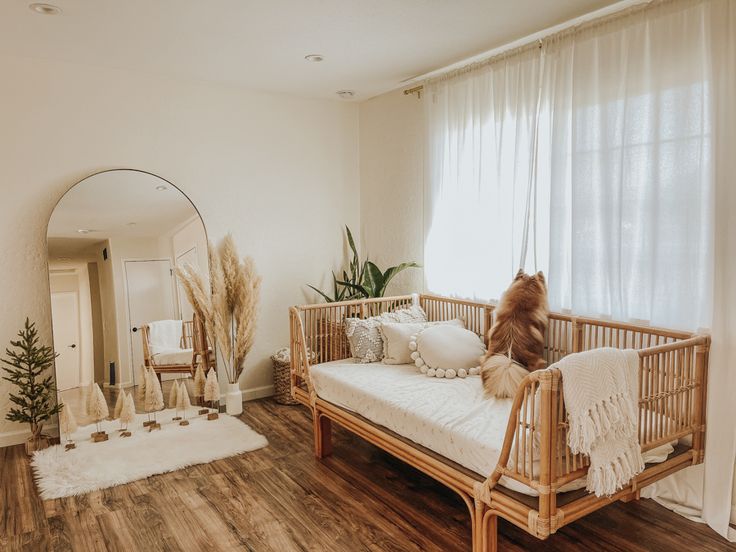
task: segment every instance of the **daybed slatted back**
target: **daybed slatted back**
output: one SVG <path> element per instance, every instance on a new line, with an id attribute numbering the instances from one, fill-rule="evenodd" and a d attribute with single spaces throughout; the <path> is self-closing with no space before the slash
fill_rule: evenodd
<path id="1" fill-rule="evenodd" d="M 639 438 L 644 451 L 686 436 L 692 436 L 693 463 L 702 459 L 703 451 L 705 381 L 709 338 L 684 332 L 551 312 L 545 342 L 545 358 L 549 367 L 568 354 L 601 347 L 632 348 L 640 351 Z M 496 480 L 503 475 L 527 484 L 544 495 L 585 474 L 589 462 L 586 456 L 572 454 L 567 445 L 567 424 L 559 371 L 555 367 L 534 372 L 528 377 L 515 398 L 499 465 L 493 476 Z M 302 388 L 309 362 L 305 355 L 312 355 L 311 364 L 347 358 L 350 354 L 343 327 L 345 317 L 367 317 L 412 305 L 412 295 L 295 307 L 290 310 L 292 345 L 292 384 L 295 396 L 306 397 Z M 464 318 L 467 328 L 485 338 L 492 323 L 494 305 L 431 295 L 420 295 L 419 302 L 431 321 Z M 540 500 L 540 516 L 545 508 L 555 509 L 554 500 Z"/>

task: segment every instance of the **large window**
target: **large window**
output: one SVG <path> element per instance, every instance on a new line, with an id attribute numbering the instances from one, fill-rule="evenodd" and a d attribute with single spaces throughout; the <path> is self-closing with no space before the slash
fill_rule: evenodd
<path id="1" fill-rule="evenodd" d="M 548 41 L 542 48 L 531 47 L 462 74 L 427 85 L 426 103 L 429 136 L 425 258 L 427 286 L 432 291 L 482 299 L 498 299 L 522 261 L 527 271 L 543 270 L 548 278 L 551 308 L 619 319 L 639 319 L 673 327 L 707 327 L 711 320 L 713 267 L 713 189 L 709 39 L 702 9 L 666 5 L 631 17 L 624 17 Z"/>

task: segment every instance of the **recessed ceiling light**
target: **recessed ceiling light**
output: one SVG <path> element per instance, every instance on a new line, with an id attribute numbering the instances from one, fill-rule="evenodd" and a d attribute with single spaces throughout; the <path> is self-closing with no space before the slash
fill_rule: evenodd
<path id="1" fill-rule="evenodd" d="M 58 7 L 50 4 L 42 3 L 33 3 L 29 5 L 30 9 L 35 12 L 44 15 L 60 15 L 63 11 Z"/>
<path id="2" fill-rule="evenodd" d="M 343 99 L 349 99 L 354 97 L 355 96 L 355 92 L 351 90 L 340 90 L 336 92 L 337 95 Z"/>
<path id="3" fill-rule="evenodd" d="M 163 191 L 168 189 L 169 188 L 165 185 L 159 185 L 154 188 L 158 191 Z"/>
<path id="4" fill-rule="evenodd" d="M 320 54 L 308 54 L 310 55 L 306 55 L 304 59 L 311 62 L 320 62 L 324 60 L 324 56 Z"/>
<path id="5" fill-rule="evenodd" d="M 77 233 L 82 234 L 88 234 L 95 231 L 96 230 L 90 229 L 86 229 L 82 228 L 77 230 Z"/>
<path id="6" fill-rule="evenodd" d="M 126 225 L 130 227 L 136 226 L 137 223 L 135 222 L 128 222 Z"/>
<path id="7" fill-rule="evenodd" d="M 60 257 L 59 256 L 58 261 L 63 262 L 67 262 L 71 261 L 71 258 L 69 257 Z"/>

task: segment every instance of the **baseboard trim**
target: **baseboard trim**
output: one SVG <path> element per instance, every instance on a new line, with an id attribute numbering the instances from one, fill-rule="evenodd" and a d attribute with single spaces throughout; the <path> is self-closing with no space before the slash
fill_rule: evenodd
<path id="1" fill-rule="evenodd" d="M 29 429 L 20 429 L 22 430 L 17 430 L 0 433 L 0 448 L 22 444 L 32 435 Z M 57 425 L 55 424 L 44 425 L 44 433 L 46 433 L 53 437 L 58 436 Z"/>
<path id="2" fill-rule="evenodd" d="M 243 395 L 244 401 L 249 401 L 271 396 L 274 394 L 274 385 L 269 385 L 243 390 Z"/>

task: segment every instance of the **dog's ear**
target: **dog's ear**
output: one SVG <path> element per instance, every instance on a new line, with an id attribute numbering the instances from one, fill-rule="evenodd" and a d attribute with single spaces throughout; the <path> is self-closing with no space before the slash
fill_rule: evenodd
<path id="1" fill-rule="evenodd" d="M 546 280 L 544 275 L 542 271 L 538 271 L 535 277 L 543 283 L 546 283 Z"/>
<path id="2" fill-rule="evenodd" d="M 516 275 L 514 279 L 514 281 L 518 280 L 524 277 L 525 274 L 523 268 L 520 268 Z"/>

